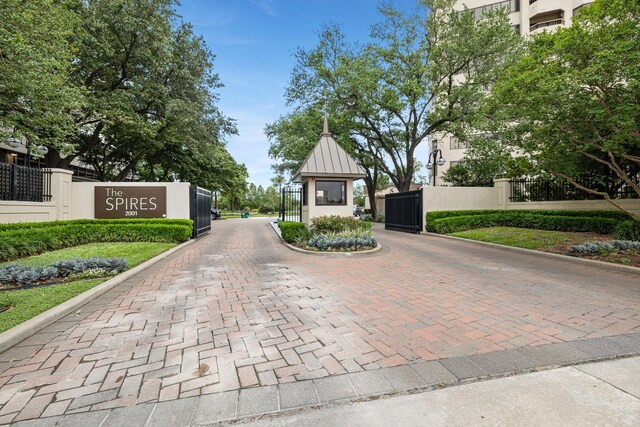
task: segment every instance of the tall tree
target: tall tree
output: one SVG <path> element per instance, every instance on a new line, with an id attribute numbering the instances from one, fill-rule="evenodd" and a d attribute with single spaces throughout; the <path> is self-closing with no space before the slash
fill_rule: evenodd
<path id="1" fill-rule="evenodd" d="M 82 92 L 72 85 L 69 76 L 71 62 L 76 45 L 73 40 L 74 29 L 79 22 L 78 17 L 69 7 L 69 1 L 40 0 L 36 1 L 2 0 L 0 7 L 0 137 L 26 138 L 30 144 L 43 144 L 64 151 L 68 149 L 65 138 L 73 125 L 70 114 L 82 105 Z"/>
<path id="2" fill-rule="evenodd" d="M 539 171 L 551 173 L 566 180 L 582 190 L 601 196 L 619 209 L 625 210 L 611 194 L 621 184 L 636 195 L 640 196 L 640 73 L 640 2 L 624 0 L 597 0 L 587 7 L 582 9 L 569 28 L 560 28 L 554 33 L 544 33 L 534 37 L 526 53 L 518 63 L 510 67 L 494 88 L 490 109 L 496 126 L 493 130 L 509 148 L 520 150 L 534 160 Z M 589 185 L 582 183 L 574 178 L 586 169 L 597 178 Z M 637 216 L 628 211 L 629 216 L 639 221 Z"/>
<path id="3" fill-rule="evenodd" d="M 273 167 L 278 175 L 293 175 L 317 142 L 322 130 L 323 117 L 320 110 L 313 108 L 307 108 L 280 118 L 275 122 L 266 126 L 265 133 L 271 142 L 269 156 L 278 161 Z M 353 133 L 354 124 L 350 116 L 346 116 L 339 111 L 329 117 L 329 128 L 337 143 L 343 147 L 366 172 L 364 179 L 369 197 L 373 197 L 378 186 L 378 181 L 381 175 L 378 158 L 370 153 L 375 149 L 369 140 L 358 137 Z M 372 214 L 376 214 L 374 206 Z"/>
<path id="4" fill-rule="evenodd" d="M 310 50 L 301 49 L 296 53 L 297 60 L 286 95 L 288 102 L 300 111 L 309 108 L 317 108 L 327 102 L 331 111 L 337 111 L 350 120 L 350 135 L 375 162 L 400 191 L 408 191 L 416 170 L 415 148 L 434 132 L 454 132 L 473 125 L 473 119 L 477 113 L 478 102 L 491 86 L 499 67 L 503 66 L 510 53 L 518 48 L 520 39 L 511 28 L 506 10 L 492 12 L 477 21 L 470 11 L 457 12 L 453 8 L 454 0 L 424 0 L 419 3 L 419 11 L 407 17 L 387 4 L 379 8 L 384 21 L 371 30 L 372 41 L 364 46 L 349 44 L 338 27 L 333 24 L 322 28 L 318 45 Z"/>

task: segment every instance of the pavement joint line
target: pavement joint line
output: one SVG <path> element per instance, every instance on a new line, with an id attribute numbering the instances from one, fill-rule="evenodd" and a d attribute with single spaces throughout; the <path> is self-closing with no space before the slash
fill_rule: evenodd
<path id="1" fill-rule="evenodd" d="M 628 391 L 621 388 L 600 377 L 588 372 L 583 370 L 576 366 L 572 366 L 571 368 L 572 368 L 595 379 L 605 383 L 614 388 L 636 399 L 639 397 L 633 394 Z"/>
<path id="2" fill-rule="evenodd" d="M 71 313 L 91 301 L 104 294 L 145 269 L 196 241 L 191 239 L 152 258 L 96 286 L 28 320 L 0 334 L 0 353 L 5 351 L 18 344 L 32 335 Z"/>
<path id="3" fill-rule="evenodd" d="M 316 256 L 333 257 L 350 257 L 355 256 L 357 257 L 370 255 L 375 254 L 382 249 L 382 245 L 378 244 L 376 248 L 364 251 L 344 252 L 333 252 L 311 251 L 299 248 L 286 242 L 282 237 L 281 233 L 275 222 L 269 222 L 270 226 L 279 238 L 282 243 L 289 249 L 295 252 L 302 253 L 308 255 Z"/>
<path id="4" fill-rule="evenodd" d="M 518 252 L 536 256 L 561 260 L 583 263 L 591 266 L 611 269 L 631 273 L 640 274 L 640 268 L 601 261 L 582 258 L 530 249 L 522 248 L 475 240 L 454 236 L 446 235 L 430 232 L 425 232 L 421 235 L 428 237 L 434 237 L 468 242 L 474 244 L 482 245 L 498 249 Z"/>
<path id="5" fill-rule="evenodd" d="M 338 399 L 318 404 L 309 405 L 277 411 L 268 412 L 240 417 L 230 420 L 221 420 L 211 423 L 204 424 L 204 425 L 214 427 L 239 424 L 249 422 L 272 419 L 276 419 L 298 414 L 312 410 L 324 409 L 338 407 L 356 403 L 392 398 L 393 397 L 410 395 L 437 390 L 498 379 L 564 368 L 575 368 L 579 365 L 631 358 L 640 356 L 640 353 L 634 353 L 625 355 L 591 359 L 574 363 L 543 366 L 541 367 L 488 375 L 456 381 L 452 381 L 400 390 L 381 393 L 377 393 L 349 398 Z M 607 381 L 594 377 L 599 380 L 609 384 Z"/>

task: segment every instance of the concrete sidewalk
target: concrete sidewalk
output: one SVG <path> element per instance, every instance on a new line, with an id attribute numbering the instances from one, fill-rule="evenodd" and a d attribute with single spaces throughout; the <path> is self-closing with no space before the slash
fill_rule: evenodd
<path id="1" fill-rule="evenodd" d="M 426 392 L 323 408 L 280 416 L 274 415 L 245 423 L 243 425 L 270 426 L 414 426 L 418 425 L 439 426 L 494 426 L 498 425 L 539 426 L 640 426 L 640 357 L 610 361 L 581 365 L 469 384 Z"/>

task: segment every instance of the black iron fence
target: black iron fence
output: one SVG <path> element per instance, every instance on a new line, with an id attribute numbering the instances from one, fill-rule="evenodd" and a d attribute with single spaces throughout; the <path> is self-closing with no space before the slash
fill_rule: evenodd
<path id="1" fill-rule="evenodd" d="M 284 221 L 302 222 L 302 188 L 283 187 L 281 194 L 280 219 Z"/>
<path id="2" fill-rule="evenodd" d="M 393 193 L 385 195 L 385 229 L 410 232 L 415 233 L 420 233 L 423 229 L 422 200 L 422 190 L 397 193 Z"/>
<path id="3" fill-rule="evenodd" d="M 37 202 L 46 202 L 51 201 L 51 171 L 46 169 L 26 167 L 13 164 L 0 163 L 0 200 L 24 201 Z"/>
<path id="4" fill-rule="evenodd" d="M 510 201 L 515 202 L 546 201 L 587 200 L 593 200 L 602 199 L 602 196 L 582 190 L 567 181 L 535 178 L 521 178 L 509 180 L 511 189 Z M 620 199 L 638 198 L 638 194 L 625 182 L 617 178 L 597 177 L 581 177 L 574 179 L 578 184 L 586 188 L 607 193 L 611 198 Z M 640 175 L 632 176 L 632 181 L 636 184 L 640 184 Z"/>
<path id="5" fill-rule="evenodd" d="M 212 192 L 203 188 L 192 186 L 190 188 L 190 216 L 194 223 L 193 228 L 192 238 L 196 238 L 210 231 L 211 229 L 211 208 Z"/>

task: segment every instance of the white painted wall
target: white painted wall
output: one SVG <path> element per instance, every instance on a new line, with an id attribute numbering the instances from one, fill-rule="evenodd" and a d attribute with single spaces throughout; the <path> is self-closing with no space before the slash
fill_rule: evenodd
<path id="1" fill-rule="evenodd" d="M 101 182 L 74 182 L 72 185 L 73 196 L 71 202 L 71 219 L 94 218 L 94 187 L 99 186 L 106 186 L 110 185 L 122 187 L 127 186 L 140 186 L 161 187 L 163 186 L 167 188 L 167 218 L 184 219 L 190 219 L 189 188 L 191 184 L 183 182 L 175 183 L 157 182 L 113 182 L 109 183 Z"/>

